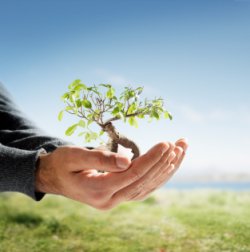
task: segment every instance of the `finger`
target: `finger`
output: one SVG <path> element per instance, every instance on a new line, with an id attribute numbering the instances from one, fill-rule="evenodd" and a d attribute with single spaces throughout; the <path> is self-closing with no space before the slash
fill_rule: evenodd
<path id="1" fill-rule="evenodd" d="M 182 148 L 175 146 L 173 150 L 169 153 L 167 159 L 166 157 L 165 162 L 161 163 L 159 161 L 159 166 L 157 170 L 157 172 L 151 172 L 151 174 L 147 174 L 144 176 L 147 176 L 147 180 L 145 180 L 149 189 L 154 188 L 155 188 L 162 176 L 165 171 L 169 169 L 171 163 L 172 164 L 176 164 L 183 152 Z"/>
<path id="2" fill-rule="evenodd" d="M 185 153 L 187 151 L 188 145 L 187 140 L 184 138 L 177 140 L 175 144 L 177 146 L 181 147 L 184 151 Z"/>
<path id="3" fill-rule="evenodd" d="M 173 151 L 175 147 L 173 144 L 169 143 L 169 147 L 167 151 L 163 154 L 162 158 L 155 164 L 153 168 L 148 171 L 144 176 L 135 182 L 136 183 L 140 183 L 141 179 L 142 180 L 147 184 L 150 183 L 154 178 L 160 174 L 162 166 L 163 166 L 167 163 L 169 164 L 171 161 L 175 159 L 175 152 Z"/>
<path id="4" fill-rule="evenodd" d="M 125 156 L 123 156 L 119 154 L 108 151 L 96 150 L 91 150 L 83 148 L 77 147 L 75 147 L 71 152 L 68 159 L 70 160 L 69 162 L 73 172 L 77 172 L 85 170 L 93 170 L 91 169 L 101 170 L 109 172 L 119 172 L 123 171 L 127 169 L 131 163 L 130 159 Z"/>
<path id="5" fill-rule="evenodd" d="M 140 194 L 136 196 L 133 200 L 142 200 L 148 196 L 151 192 L 159 188 L 167 182 L 174 174 L 177 171 L 181 164 L 185 156 L 185 152 L 180 148 L 176 147 L 175 150 L 177 154 L 178 158 L 179 159 L 175 159 L 172 163 L 161 168 L 162 173 L 158 175 L 158 177 L 154 180 L 156 181 L 152 181 L 148 191 Z"/>
<path id="6" fill-rule="evenodd" d="M 167 154 L 164 154 L 160 160 L 152 167 L 152 169 L 141 178 L 133 183 L 117 192 L 112 196 L 112 200 L 118 204 L 123 201 L 131 200 L 133 198 L 137 196 L 143 192 L 147 191 L 152 188 L 151 182 L 154 178 L 154 176 L 159 176 L 157 171 L 159 171 L 162 166 L 168 164 L 169 167 L 169 165 L 175 154 L 176 153 L 170 152 L 170 154 L 167 150 Z M 153 185 L 154 187 L 158 185 Z M 174 154 L 174 155 L 170 155 L 173 154 Z"/>
<path id="7" fill-rule="evenodd" d="M 162 175 L 158 180 L 155 186 L 146 192 L 142 192 L 142 193 L 135 195 L 137 196 L 131 199 L 132 200 L 138 200 L 140 201 L 146 199 L 152 192 L 156 190 L 162 186 L 172 177 L 176 170 L 173 164 L 170 164 L 166 170 L 162 173 Z"/>
<path id="8" fill-rule="evenodd" d="M 159 188 L 169 180 L 179 168 L 185 156 L 185 152 L 180 148 L 176 147 L 175 152 L 176 150 L 177 156 L 178 158 L 171 162 L 169 166 L 167 167 L 163 167 L 162 170 L 162 175 L 155 179 L 157 180 L 156 184 L 159 184 L 154 188 L 157 189 Z"/>
<path id="9" fill-rule="evenodd" d="M 187 152 L 188 145 L 185 139 L 178 139 L 180 140 L 176 141 L 175 146 L 175 150 L 174 148 L 175 155 L 176 153 L 175 159 L 171 160 L 171 164 L 172 162 L 176 167 L 177 165 L 177 161 L 178 163 L 179 167 L 181 163 L 183 159 L 184 158 L 180 159 L 181 158 L 183 153 L 185 154 L 186 150 Z"/>
<path id="10" fill-rule="evenodd" d="M 184 158 L 186 154 L 187 148 L 188 150 L 188 145 L 185 139 L 182 139 L 178 141 L 177 140 L 176 145 L 182 147 L 183 151 L 182 155 L 181 156 L 178 160 L 175 165 L 177 168 L 178 169 L 183 161 Z"/>
<path id="11" fill-rule="evenodd" d="M 169 149 L 171 143 L 167 143 L 163 142 L 156 145 L 152 148 L 145 154 L 135 159 L 127 170 L 121 173 L 111 173 L 107 174 L 106 181 L 110 187 L 111 186 L 113 187 L 112 188 L 115 192 L 121 190 L 121 189 L 126 187 L 138 180 L 146 174 L 149 170 L 153 168 L 156 163 L 162 158 L 164 153 Z"/>
<path id="12" fill-rule="evenodd" d="M 176 168 L 179 168 L 184 158 L 186 151 L 188 147 L 187 143 L 181 139 L 182 140 L 177 141 L 176 143 L 175 154 L 176 152 L 176 157 L 172 162 Z"/>
<path id="13" fill-rule="evenodd" d="M 172 179 L 171 178 L 176 172 L 179 168 L 185 156 L 185 152 L 182 152 L 182 154 L 179 158 L 177 162 L 174 164 L 172 163 L 168 169 L 165 169 L 164 173 L 163 171 L 163 175 L 160 179 L 159 177 L 159 185 L 154 189 L 157 189 L 164 185 L 164 184 L 170 180 L 168 179 Z"/>
<path id="14" fill-rule="evenodd" d="M 172 164 L 176 164 L 180 158 L 181 156 L 184 151 L 182 148 L 183 147 L 176 146 L 175 147 L 174 151 L 176 155 L 174 159 L 172 160 Z"/>
<path id="15" fill-rule="evenodd" d="M 178 153 L 182 155 L 178 157 L 178 154 L 176 158 L 169 167 L 163 168 L 161 169 L 165 169 L 161 175 L 157 177 L 157 186 L 153 187 L 146 192 L 138 194 L 132 199 L 135 200 L 143 200 L 148 197 L 151 193 L 161 187 L 167 183 L 179 168 L 185 156 L 188 146 L 187 142 L 185 139 L 181 139 L 175 142 L 177 147 L 181 147 L 182 151 L 178 148 L 176 149 L 177 153 Z"/>
<path id="16" fill-rule="evenodd" d="M 178 166 L 177 168 L 174 164 L 171 164 L 168 170 L 165 171 L 162 177 L 159 182 L 158 186 L 154 189 L 158 189 L 159 188 L 168 182 L 171 178 L 176 172 L 178 170 Z"/>
<path id="17" fill-rule="evenodd" d="M 149 194 L 154 191 L 165 185 L 171 178 L 179 168 L 185 156 L 185 152 L 183 152 L 181 156 L 175 165 L 174 164 L 170 164 L 170 166 L 164 170 L 164 171 L 161 177 L 158 177 L 158 185 L 154 188 L 145 193 L 138 194 L 137 196 L 132 199 L 135 200 L 143 200 L 148 197 Z"/>

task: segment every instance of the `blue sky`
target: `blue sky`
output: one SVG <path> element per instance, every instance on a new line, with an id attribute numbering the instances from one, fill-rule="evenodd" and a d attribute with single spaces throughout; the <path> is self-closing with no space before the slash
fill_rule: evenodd
<path id="1" fill-rule="evenodd" d="M 0 80 L 6 85 L 21 108 L 29 117 L 50 134 L 84 145 L 78 137 L 66 138 L 62 132 L 74 120 L 68 117 L 61 123 L 56 120 L 57 114 L 62 107 L 60 97 L 72 80 L 79 78 L 87 84 L 109 82 L 115 85 L 118 90 L 123 86 L 129 84 L 135 86 L 144 85 L 146 97 L 162 96 L 166 101 L 167 106 L 174 116 L 173 122 L 163 121 L 151 124 L 139 122 L 139 130 L 118 124 L 122 132 L 134 138 L 144 152 L 157 142 L 164 140 L 173 141 L 179 137 L 187 137 L 190 144 L 189 152 L 180 175 L 197 173 L 216 174 L 221 172 L 240 173 L 249 173 L 250 163 L 250 136 L 249 132 L 250 124 L 250 0 L 194 0 L 186 1 L 182 0 L 170 1 L 149 0 L 105 1 L 55 0 L 51 1 L 12 0 L 0 2 Z"/>

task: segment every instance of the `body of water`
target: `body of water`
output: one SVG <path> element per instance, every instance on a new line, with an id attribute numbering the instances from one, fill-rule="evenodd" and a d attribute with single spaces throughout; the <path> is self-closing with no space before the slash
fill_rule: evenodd
<path id="1" fill-rule="evenodd" d="M 165 185 L 165 188 L 168 189 L 177 189 L 184 190 L 203 189 L 211 189 L 224 190 L 243 191 L 250 191 L 250 181 L 248 182 L 170 182 Z"/>

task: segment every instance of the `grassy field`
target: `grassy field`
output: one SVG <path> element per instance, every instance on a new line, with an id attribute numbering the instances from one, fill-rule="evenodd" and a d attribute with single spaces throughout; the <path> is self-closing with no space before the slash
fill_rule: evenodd
<path id="1" fill-rule="evenodd" d="M 143 202 L 126 203 L 108 212 L 102 212 L 61 197 L 46 196 L 39 204 L 20 194 L 0 194 L 0 252 L 31 252 L 45 251 L 62 252 L 66 251 L 121 252 L 151 251 L 156 252 L 194 252 L 198 251 L 204 252 L 208 251 L 215 252 L 229 251 L 242 252 L 250 252 L 250 192 L 191 191 L 173 191 L 167 190 L 158 192 Z"/>

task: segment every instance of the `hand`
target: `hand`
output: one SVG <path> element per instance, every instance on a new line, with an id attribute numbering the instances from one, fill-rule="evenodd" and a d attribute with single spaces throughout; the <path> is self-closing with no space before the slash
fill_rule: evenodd
<path id="1" fill-rule="evenodd" d="M 178 169 L 180 166 L 185 156 L 188 146 L 188 145 L 185 139 L 179 139 L 175 144 L 175 146 L 171 145 L 168 151 L 169 152 L 166 152 L 165 156 L 168 161 L 164 162 L 164 163 L 161 167 L 160 165 L 160 169 L 158 172 L 158 177 L 156 174 L 155 178 L 152 178 L 152 173 L 149 177 L 148 175 L 147 185 L 145 182 L 144 186 L 140 185 L 140 181 L 137 182 L 138 189 L 138 193 L 134 192 L 134 198 L 132 195 L 131 200 L 143 200 L 148 197 L 150 193 L 162 186 L 171 178 Z M 140 190 L 140 186 L 142 190 Z"/>
<path id="2" fill-rule="evenodd" d="M 40 157 L 39 167 L 37 168 L 36 181 L 36 190 L 45 193 L 60 194 L 72 199 L 82 202 L 99 209 L 109 209 L 124 201 L 138 199 L 146 196 L 171 176 L 181 162 L 184 155 L 182 146 L 186 146 L 185 141 L 180 141 L 183 143 L 176 146 L 169 143 L 159 143 L 142 156 L 136 159 L 131 163 L 129 159 L 118 154 L 106 151 L 94 150 L 71 146 L 60 147 L 51 153 Z M 98 173 L 97 170 L 103 170 L 107 173 Z M 180 151 L 183 154 L 178 157 L 175 157 Z M 171 173 L 166 175 L 167 171 Z"/>

